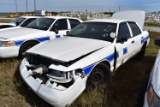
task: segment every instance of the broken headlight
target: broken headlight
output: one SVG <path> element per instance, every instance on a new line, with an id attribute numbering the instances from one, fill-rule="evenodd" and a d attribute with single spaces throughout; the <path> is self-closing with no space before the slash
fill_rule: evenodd
<path id="1" fill-rule="evenodd" d="M 51 81 L 61 83 L 66 83 L 71 82 L 73 78 L 73 74 L 72 71 L 66 72 L 64 72 L 56 70 L 49 69 L 49 73 L 47 74 L 46 74 L 48 78 L 50 78 Z"/>

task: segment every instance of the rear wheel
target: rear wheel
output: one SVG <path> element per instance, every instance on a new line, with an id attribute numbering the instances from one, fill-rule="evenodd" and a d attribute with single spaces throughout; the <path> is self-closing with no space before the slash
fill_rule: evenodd
<path id="1" fill-rule="evenodd" d="M 138 61 L 140 61 L 144 59 L 146 48 L 146 43 L 144 43 L 140 51 L 137 56 Z"/>
<path id="2" fill-rule="evenodd" d="M 29 41 L 31 42 L 27 42 L 23 44 L 20 48 L 19 54 L 19 58 L 24 58 L 24 57 L 23 53 L 27 51 L 27 50 L 31 48 L 39 42 Z"/>
<path id="3" fill-rule="evenodd" d="M 92 71 L 88 78 L 87 83 L 87 88 L 94 88 L 98 87 L 98 86 L 103 84 L 109 81 L 111 77 L 111 73 L 109 68 L 105 63 L 101 63 L 95 67 Z"/>

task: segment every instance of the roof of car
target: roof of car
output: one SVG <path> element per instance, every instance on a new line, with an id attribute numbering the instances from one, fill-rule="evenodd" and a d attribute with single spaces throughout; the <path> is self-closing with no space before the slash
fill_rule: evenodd
<path id="1" fill-rule="evenodd" d="M 45 17 L 57 19 L 65 18 L 78 19 L 78 18 L 73 17 L 61 16 L 45 16 Z M 80 20 L 80 19 L 79 18 L 79 20 Z"/>
<path id="2" fill-rule="evenodd" d="M 78 18 L 73 17 L 61 16 L 21 16 L 19 17 L 30 18 L 46 18 L 44 17 L 57 19 L 65 18 L 78 19 Z"/>
<path id="3" fill-rule="evenodd" d="M 127 20 L 115 19 L 96 19 L 92 20 L 84 21 L 86 22 L 106 22 L 119 23 L 126 21 Z"/>
<path id="4" fill-rule="evenodd" d="M 22 18 L 20 17 L 25 18 L 39 18 L 41 16 L 21 16 L 17 18 Z"/>

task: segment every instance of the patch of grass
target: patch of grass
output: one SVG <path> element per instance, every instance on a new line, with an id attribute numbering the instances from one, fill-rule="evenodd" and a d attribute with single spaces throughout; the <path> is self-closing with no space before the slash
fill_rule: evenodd
<path id="1" fill-rule="evenodd" d="M 151 26 L 156 27 L 160 27 L 160 23 L 145 23 L 145 26 Z"/>
<path id="2" fill-rule="evenodd" d="M 106 84 L 99 87 L 88 92 L 83 92 L 77 100 L 70 106 L 73 107 L 89 107 L 93 106 L 100 107 L 137 107 L 137 101 L 139 97 L 139 92 L 140 94 L 141 90 L 148 79 L 155 60 L 159 47 L 154 45 L 154 39 L 159 38 L 160 33 L 152 32 L 150 32 L 150 35 L 151 41 L 146 51 L 146 55 L 143 61 L 138 62 L 136 61 L 129 61 L 114 72 L 113 73 L 111 82 L 106 85 Z M 12 58 L 10 59 L 0 59 L 0 105 L 3 107 L 51 107 L 51 105 L 50 105 L 43 100 L 33 92 L 29 90 L 28 86 L 26 85 L 20 76 L 19 71 L 19 65 L 21 61 L 17 59 Z"/>
<path id="3" fill-rule="evenodd" d="M 12 20 L 9 19 L 0 19 L 0 23 L 8 23 Z"/>

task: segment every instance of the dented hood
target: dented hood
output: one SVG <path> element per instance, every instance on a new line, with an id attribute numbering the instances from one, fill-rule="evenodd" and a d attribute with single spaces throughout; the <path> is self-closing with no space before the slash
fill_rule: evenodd
<path id="1" fill-rule="evenodd" d="M 76 59 L 90 53 L 98 50 L 106 46 L 108 46 L 112 44 L 109 42 L 104 41 L 100 40 L 90 39 L 83 38 L 67 37 L 62 37 L 64 38 L 48 41 L 44 43 L 39 44 L 35 46 L 26 52 L 31 53 L 32 53 L 40 55 L 51 58 L 52 59 L 61 61 L 66 62 L 68 62 Z"/>

